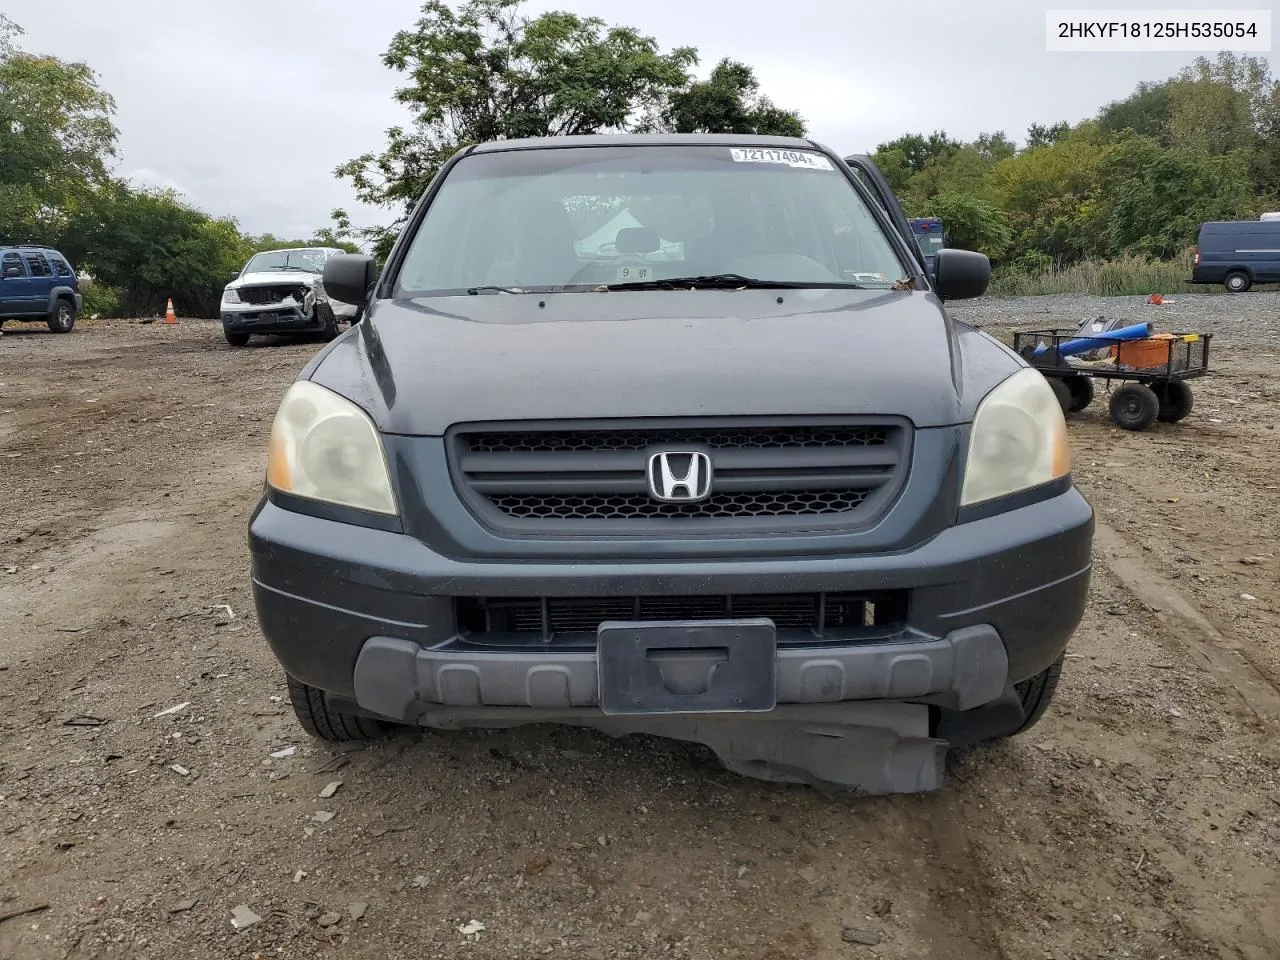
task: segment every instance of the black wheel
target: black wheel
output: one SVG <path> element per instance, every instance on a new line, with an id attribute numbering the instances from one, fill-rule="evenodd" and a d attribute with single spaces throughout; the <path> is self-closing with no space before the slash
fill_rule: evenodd
<path id="1" fill-rule="evenodd" d="M 1004 736 L 1013 736 L 1023 733 L 1035 725 L 1045 713 L 1053 698 L 1057 688 L 1065 658 L 1065 654 L 1044 671 L 1014 686 L 1024 711 L 1025 718 L 1019 726 Z"/>
<path id="2" fill-rule="evenodd" d="M 1072 376 L 1062 379 L 1070 393 L 1070 404 L 1067 412 L 1078 412 L 1088 407 L 1094 399 L 1094 386 L 1091 378 L 1083 376 Z"/>
<path id="3" fill-rule="evenodd" d="M 1252 281 L 1248 274 L 1242 271 L 1234 271 L 1226 276 L 1224 280 L 1224 286 L 1228 292 L 1235 293 L 1240 293 L 1245 292 L 1251 288 Z"/>
<path id="4" fill-rule="evenodd" d="M 296 717 L 305 731 L 312 736 L 328 742 L 342 742 L 377 739 L 387 735 L 394 727 L 390 724 L 370 718 L 339 713 L 328 706 L 321 691 L 286 675 L 290 698 Z"/>
<path id="5" fill-rule="evenodd" d="M 1071 393 L 1067 385 L 1061 378 L 1055 377 L 1048 377 L 1048 382 L 1065 415 L 1069 411 L 1071 402 Z"/>
<path id="6" fill-rule="evenodd" d="M 1191 412 L 1193 405 L 1193 396 L 1189 385 L 1181 380 L 1168 380 L 1154 386 L 1159 405 L 1158 419 L 1162 422 L 1175 423 L 1184 419 Z"/>
<path id="7" fill-rule="evenodd" d="M 242 331 L 233 331 L 224 327 L 224 336 L 228 344 L 237 347 L 245 346 L 250 340 L 250 334 Z"/>
<path id="8" fill-rule="evenodd" d="M 56 333 L 63 334 L 71 332 L 74 326 L 76 317 L 75 308 L 72 302 L 64 299 L 59 299 L 48 319 L 47 324 L 50 331 Z"/>
<path id="9" fill-rule="evenodd" d="M 1146 385 L 1138 383 L 1129 383 L 1119 388 L 1112 395 L 1109 406 L 1111 417 L 1117 425 L 1126 430 L 1139 431 L 1147 429 L 1157 418 L 1160 407 L 1159 401 L 1155 393 Z"/>
<path id="10" fill-rule="evenodd" d="M 338 321 L 332 307 L 327 303 L 317 303 L 315 308 L 317 318 L 321 324 L 320 335 L 326 342 L 331 341 L 339 335 Z"/>

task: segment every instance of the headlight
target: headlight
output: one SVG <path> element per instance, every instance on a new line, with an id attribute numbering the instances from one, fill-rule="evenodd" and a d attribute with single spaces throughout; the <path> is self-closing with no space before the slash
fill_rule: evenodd
<path id="1" fill-rule="evenodd" d="M 1071 465 L 1065 420 L 1060 404 L 1044 376 L 1035 369 L 1025 368 L 998 385 L 980 403 L 973 423 L 961 496 L 961 506 L 968 506 L 1048 483 L 1069 474 Z"/>
<path id="2" fill-rule="evenodd" d="M 275 490 L 301 497 L 394 516 L 397 510 L 381 440 L 371 419 L 355 404 L 309 381 L 297 381 L 289 388 L 275 416 L 270 435 L 266 482 Z"/>
<path id="3" fill-rule="evenodd" d="M 240 303 L 241 301 L 237 290 L 232 288 L 225 288 L 223 295 L 223 302 L 228 303 Z"/>

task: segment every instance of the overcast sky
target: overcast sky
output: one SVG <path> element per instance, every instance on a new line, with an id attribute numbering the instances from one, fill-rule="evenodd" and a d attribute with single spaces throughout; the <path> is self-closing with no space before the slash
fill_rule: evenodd
<path id="1" fill-rule="evenodd" d="M 379 61 L 395 31 L 413 25 L 421 5 L 414 0 L 0 0 L 5 13 L 26 30 L 22 48 L 88 62 L 117 101 L 121 175 L 181 190 L 192 203 L 215 215 L 232 215 L 247 232 L 298 238 L 329 222 L 330 209 L 346 206 L 357 223 L 388 222 L 389 213 L 359 205 L 350 186 L 332 177 L 335 165 L 383 144 L 384 129 L 408 119 L 391 97 L 403 80 Z M 640 28 L 667 50 L 685 44 L 699 48 L 703 73 L 724 55 L 750 63 L 775 103 L 801 111 L 812 136 L 844 154 L 866 151 L 903 133 L 942 129 L 961 140 L 999 129 L 1020 142 L 1029 123 L 1083 120 L 1109 101 L 1127 96 L 1139 81 L 1164 79 L 1192 60 L 1195 54 L 1045 52 L 1045 9 L 1168 9 L 1175 1 L 1013 0 L 791 0 L 653 0 L 631 5 L 612 0 L 529 0 L 528 14 L 558 8 Z M 1269 8 L 1258 0 L 1201 0 L 1180 5 L 1194 9 Z"/>

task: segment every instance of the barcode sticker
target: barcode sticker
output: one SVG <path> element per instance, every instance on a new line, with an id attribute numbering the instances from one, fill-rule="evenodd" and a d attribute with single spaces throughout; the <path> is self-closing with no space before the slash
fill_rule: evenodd
<path id="1" fill-rule="evenodd" d="M 803 151 L 773 149 L 769 148 L 731 148 L 732 159 L 736 162 L 753 162 L 779 164 L 799 168 L 830 171 L 834 169 L 828 158 L 819 154 Z"/>

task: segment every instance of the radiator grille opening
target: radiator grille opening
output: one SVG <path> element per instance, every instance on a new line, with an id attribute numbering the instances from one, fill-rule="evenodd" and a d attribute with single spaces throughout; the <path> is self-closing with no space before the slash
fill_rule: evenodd
<path id="1" fill-rule="evenodd" d="M 621 519 L 683 517 L 708 519 L 742 517 L 800 516 L 843 513 L 853 509 L 865 499 L 866 492 L 854 490 L 818 490 L 814 491 L 764 491 L 756 493 L 732 493 L 714 494 L 705 501 L 689 504 L 660 503 L 644 495 L 498 495 L 491 498 L 493 504 L 509 516 L 519 518 L 616 520 Z"/>
<path id="2" fill-rule="evenodd" d="M 905 625 L 907 614 L 907 591 L 880 591 L 872 593 L 831 593 L 581 598 L 457 598 L 455 604 L 459 633 L 475 641 L 511 639 L 549 643 L 559 637 L 593 638 L 600 623 L 607 621 L 717 620 L 765 617 L 773 621 L 779 631 L 802 632 L 817 641 L 835 636 L 855 638 L 860 632 L 882 633 Z"/>

